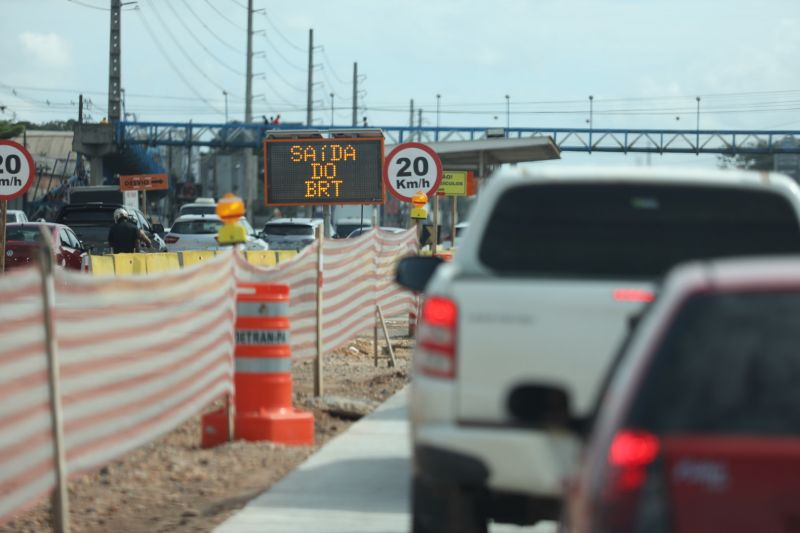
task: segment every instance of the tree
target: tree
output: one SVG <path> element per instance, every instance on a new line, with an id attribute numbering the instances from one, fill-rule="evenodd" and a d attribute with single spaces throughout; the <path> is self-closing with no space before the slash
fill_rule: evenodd
<path id="1" fill-rule="evenodd" d="M 0 139 L 9 139 L 21 135 L 25 128 L 24 124 L 16 123 L 16 124 L 10 121 L 0 121 Z"/>
<path id="2" fill-rule="evenodd" d="M 734 168 L 756 170 L 771 171 L 774 167 L 774 154 L 770 153 L 747 153 L 749 154 L 725 155 L 721 155 L 718 159 L 720 168 Z M 767 143 L 764 141 L 759 141 L 755 146 L 757 148 L 767 149 Z"/>

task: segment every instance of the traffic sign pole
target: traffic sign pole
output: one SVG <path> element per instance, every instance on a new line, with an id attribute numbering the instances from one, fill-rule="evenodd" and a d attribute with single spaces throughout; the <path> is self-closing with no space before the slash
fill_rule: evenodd
<path id="1" fill-rule="evenodd" d="M 0 200 L 0 274 L 5 273 L 6 244 L 6 231 L 7 209 L 7 200 Z"/>
<path id="2" fill-rule="evenodd" d="M 432 254 L 437 254 L 438 235 L 440 204 L 439 196 L 434 194 L 433 224 L 432 243 Z"/>

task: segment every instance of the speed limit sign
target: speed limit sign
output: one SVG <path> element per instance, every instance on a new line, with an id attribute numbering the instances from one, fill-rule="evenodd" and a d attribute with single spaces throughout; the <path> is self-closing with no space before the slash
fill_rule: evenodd
<path id="1" fill-rule="evenodd" d="M 0 140 L 0 200 L 12 200 L 24 194 L 34 181 L 35 167 L 31 154 L 21 145 L 11 140 Z"/>
<path id="2" fill-rule="evenodd" d="M 442 164 L 438 155 L 432 148 L 420 143 L 404 143 L 394 148 L 386 158 L 384 164 L 384 179 L 387 187 L 393 196 L 402 201 L 411 202 L 414 194 L 420 191 L 430 197 L 438 190 L 442 179 Z"/>

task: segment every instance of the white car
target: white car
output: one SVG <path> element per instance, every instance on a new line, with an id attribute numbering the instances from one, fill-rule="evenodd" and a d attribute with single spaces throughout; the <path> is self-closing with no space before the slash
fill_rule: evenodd
<path id="1" fill-rule="evenodd" d="M 279 218 L 268 221 L 265 225 L 260 237 L 268 243 L 271 250 L 299 250 L 314 242 L 316 236 L 317 228 L 323 224 L 323 220 L 318 218 Z M 333 237 L 332 231 L 329 231 L 327 238 Z"/>
<path id="2" fill-rule="evenodd" d="M 25 223 L 29 221 L 29 220 L 24 211 L 20 210 L 7 210 L 6 221 L 7 224 L 16 223 Z"/>
<path id="3" fill-rule="evenodd" d="M 412 508 L 414 533 L 457 531 L 485 531 L 488 520 L 526 524 L 558 518 L 565 478 L 576 465 L 581 442 L 569 433 L 548 431 L 554 420 L 518 418 L 513 406 L 561 401 L 540 392 L 542 384 L 563 389 L 570 399 L 570 418 L 589 418 L 606 373 L 633 317 L 657 294 L 660 280 L 672 266 L 686 261 L 749 255 L 800 254 L 800 187 L 786 176 L 762 173 L 630 168 L 541 169 L 535 173 L 518 167 L 492 176 L 470 215 L 470 225 L 451 263 L 432 257 L 407 257 L 398 264 L 397 282 L 425 294 L 416 339 L 409 403 L 413 454 Z"/>
<path id="4" fill-rule="evenodd" d="M 218 242 L 216 237 L 223 224 L 222 220 L 216 215 L 185 215 L 176 219 L 164 239 L 169 252 L 196 250 L 217 250 L 222 247 Z M 247 233 L 247 241 L 244 249 L 254 251 L 270 249 L 268 244 L 256 236 L 254 230 L 246 218 L 242 217 L 239 222 L 245 229 Z"/>
<path id="5" fill-rule="evenodd" d="M 192 203 L 181 205 L 178 215 L 180 217 L 187 215 L 216 215 L 216 203 L 213 198 L 208 198 L 202 197 L 197 199 Z"/>

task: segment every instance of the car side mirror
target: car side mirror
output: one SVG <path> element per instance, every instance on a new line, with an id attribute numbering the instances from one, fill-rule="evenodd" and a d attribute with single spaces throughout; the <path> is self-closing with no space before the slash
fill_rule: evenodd
<path id="1" fill-rule="evenodd" d="M 537 428 L 567 430 L 582 435 L 585 427 L 585 421 L 576 419 L 571 416 L 571 407 L 568 393 L 564 388 L 546 384 L 523 384 L 514 388 L 508 396 L 508 409 L 514 419 L 526 426 Z"/>
<path id="2" fill-rule="evenodd" d="M 165 231 L 163 224 L 159 223 L 155 223 L 153 224 L 152 225 L 152 231 L 157 234 L 162 235 L 166 232 Z"/>
<path id="3" fill-rule="evenodd" d="M 423 292 L 428 282 L 439 265 L 444 262 L 441 258 L 430 256 L 411 256 L 401 259 L 397 266 L 395 279 L 398 284 L 413 291 L 419 292 Z"/>

